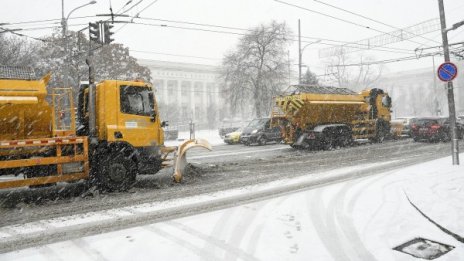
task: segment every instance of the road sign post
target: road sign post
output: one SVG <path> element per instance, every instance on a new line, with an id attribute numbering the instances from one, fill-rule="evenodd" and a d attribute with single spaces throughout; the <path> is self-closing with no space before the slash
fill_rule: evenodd
<path id="1" fill-rule="evenodd" d="M 442 73 L 440 77 L 449 78 L 450 79 L 447 83 L 448 109 L 449 107 L 449 119 L 451 131 L 451 145 L 452 165 L 459 165 L 459 146 L 457 136 L 456 121 L 456 117 L 454 95 L 453 84 L 452 80 L 457 74 L 457 70 L 456 66 L 453 67 L 454 64 L 450 63 L 449 47 L 448 43 L 448 39 L 446 25 L 445 11 L 444 7 L 443 0 L 438 0 L 438 4 L 440 17 L 441 29 L 443 45 L 443 50 L 444 58 L 445 62 L 442 68 Z M 453 74 L 453 70 L 455 71 Z"/>

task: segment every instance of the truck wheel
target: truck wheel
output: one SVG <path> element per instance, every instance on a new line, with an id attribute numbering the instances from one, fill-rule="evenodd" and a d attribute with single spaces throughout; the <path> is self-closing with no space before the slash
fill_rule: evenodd
<path id="1" fill-rule="evenodd" d="M 384 128 L 384 124 L 377 123 L 377 132 L 374 138 L 372 138 L 372 141 L 378 143 L 382 143 L 385 139 L 387 132 L 386 134 L 386 129 Z"/>
<path id="2" fill-rule="evenodd" d="M 99 161 L 98 172 L 98 177 L 99 185 L 103 188 L 112 191 L 126 191 L 132 187 L 136 180 L 137 166 L 135 162 L 129 157 L 125 156 L 123 152 L 115 151 L 103 156 L 103 160 Z"/>

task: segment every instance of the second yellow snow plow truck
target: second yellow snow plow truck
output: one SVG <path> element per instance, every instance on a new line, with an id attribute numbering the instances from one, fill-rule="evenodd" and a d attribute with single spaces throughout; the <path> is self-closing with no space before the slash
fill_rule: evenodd
<path id="1" fill-rule="evenodd" d="M 281 127 L 283 139 L 288 144 L 296 148 L 315 148 L 330 149 L 336 146 L 346 146 L 352 143 L 354 139 L 368 139 L 375 142 L 382 142 L 390 130 L 391 110 L 391 99 L 386 92 L 380 89 L 370 89 L 357 93 L 345 88 L 324 87 L 304 85 L 306 86 L 293 86 L 296 90 L 303 88 L 304 92 L 295 92 L 291 94 L 275 97 L 274 106 L 272 113 L 273 125 Z"/>
<path id="2" fill-rule="evenodd" d="M 47 102 L 47 86 L 50 74 L 39 80 L 35 79 L 35 74 L 32 69 L 0 66 L 0 189 L 27 186 L 39 186 L 53 183 L 86 179 L 106 190 L 126 190 L 133 185 L 138 173 L 149 174 L 158 172 L 163 167 L 171 166 L 175 169 L 173 177 L 176 182 L 181 181 L 183 168 L 186 164 L 186 152 L 189 148 L 199 146 L 211 150 L 209 143 L 204 140 L 190 140 L 177 147 L 164 147 L 163 123 L 160 119 L 157 106 L 151 85 L 140 81 L 105 80 L 97 84 L 84 84 L 80 86 L 77 111 L 79 126 L 76 133 L 75 114 L 71 90 L 63 88 L 52 88 L 52 93 Z"/>

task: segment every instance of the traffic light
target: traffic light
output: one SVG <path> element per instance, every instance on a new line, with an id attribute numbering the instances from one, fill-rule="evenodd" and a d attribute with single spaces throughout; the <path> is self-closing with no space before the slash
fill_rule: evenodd
<path id="1" fill-rule="evenodd" d="M 111 30 L 114 26 L 107 22 L 105 22 L 104 25 L 104 42 L 105 44 L 109 44 L 115 40 L 111 38 L 111 36 L 115 33 L 111 32 Z"/>
<path id="2" fill-rule="evenodd" d="M 100 39 L 100 24 L 98 23 L 89 23 L 89 39 L 92 41 L 99 43 L 101 42 Z"/>

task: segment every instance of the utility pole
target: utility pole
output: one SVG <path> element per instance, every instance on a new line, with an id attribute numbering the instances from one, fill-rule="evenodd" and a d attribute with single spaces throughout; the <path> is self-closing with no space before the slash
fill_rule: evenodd
<path id="1" fill-rule="evenodd" d="M 302 60 L 301 42 L 301 34 L 300 23 L 300 19 L 298 19 L 298 37 L 299 55 L 299 64 L 298 62 L 299 71 L 298 84 L 301 84 L 301 78 Z"/>
<path id="2" fill-rule="evenodd" d="M 436 115 L 434 116 L 439 116 L 439 108 L 438 97 L 437 84 L 436 77 L 437 77 L 436 73 L 436 69 L 434 55 L 432 55 L 432 61 L 433 69 L 432 67 L 433 77 L 433 93 L 434 97 L 433 104 L 433 113 Z"/>
<path id="3" fill-rule="evenodd" d="M 449 113 L 449 117 L 451 133 L 451 137 L 452 163 L 454 165 L 459 165 L 459 150 L 457 137 L 456 132 L 456 122 L 455 103 L 454 99 L 453 82 L 448 80 L 447 85 L 447 90 Z M 444 7 L 443 0 L 438 0 L 440 17 L 441 24 L 441 28 L 443 44 L 444 56 L 445 62 L 450 62 L 449 48 L 447 34 L 448 30 L 446 28 L 445 12 Z"/>

